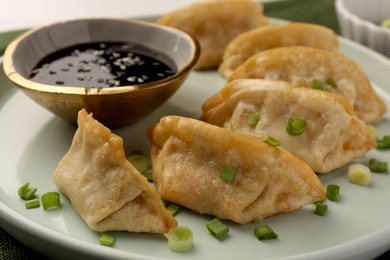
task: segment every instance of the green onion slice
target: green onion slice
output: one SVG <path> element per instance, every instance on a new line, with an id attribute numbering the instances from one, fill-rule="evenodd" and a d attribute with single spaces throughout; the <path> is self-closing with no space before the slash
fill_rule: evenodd
<path id="1" fill-rule="evenodd" d="M 131 154 L 128 158 L 129 162 L 140 172 L 149 170 L 150 164 L 149 159 L 146 157 L 140 154 Z"/>
<path id="2" fill-rule="evenodd" d="M 298 119 L 288 118 L 286 126 L 286 130 L 290 135 L 297 136 L 301 135 L 304 131 L 307 125 L 306 121 L 302 119 Z"/>
<path id="3" fill-rule="evenodd" d="M 326 192 L 326 196 L 329 200 L 334 201 L 338 201 L 339 198 L 340 186 L 339 186 L 335 184 L 329 184 L 327 187 Z"/>
<path id="4" fill-rule="evenodd" d="M 337 85 L 335 81 L 331 78 L 328 78 L 325 80 L 326 84 L 330 85 L 332 88 L 336 89 L 337 87 Z"/>
<path id="5" fill-rule="evenodd" d="M 362 185 L 368 185 L 371 181 L 371 172 L 369 168 L 365 165 L 360 163 L 354 163 L 356 164 L 351 164 L 348 168 L 348 178 L 351 183 Z"/>
<path id="6" fill-rule="evenodd" d="M 178 214 L 181 209 L 181 207 L 179 205 L 171 203 L 172 204 L 170 204 L 166 207 L 169 212 L 174 216 Z"/>
<path id="7" fill-rule="evenodd" d="M 224 236 L 229 232 L 229 228 L 218 219 L 219 218 L 214 218 L 214 219 L 207 223 L 206 226 L 210 234 L 214 237 L 218 239 L 222 238 Z"/>
<path id="8" fill-rule="evenodd" d="M 323 216 L 326 214 L 328 208 L 327 204 L 326 204 L 322 202 L 318 202 L 317 201 L 315 210 L 314 212 L 316 215 Z"/>
<path id="9" fill-rule="evenodd" d="M 369 168 L 372 172 L 379 173 L 384 173 L 388 171 L 388 166 L 387 162 L 385 162 L 379 161 L 373 158 L 369 160 Z"/>
<path id="10" fill-rule="evenodd" d="M 324 82 L 320 80 L 316 79 L 313 79 L 311 83 L 311 87 L 314 89 L 323 90 L 324 88 Z"/>
<path id="11" fill-rule="evenodd" d="M 114 243 L 116 239 L 115 237 L 107 234 L 102 234 L 99 239 L 99 243 L 102 245 L 107 246 L 111 246 L 109 247 L 113 246 Z"/>
<path id="12" fill-rule="evenodd" d="M 141 171 L 141 173 L 149 182 L 153 182 L 153 177 L 152 177 L 153 175 L 151 170 L 144 170 L 146 171 Z"/>
<path id="13" fill-rule="evenodd" d="M 274 138 L 270 136 L 269 136 L 262 142 L 269 144 L 273 146 L 278 146 L 282 144 L 277 140 Z"/>
<path id="14" fill-rule="evenodd" d="M 25 202 L 25 208 L 28 209 L 39 207 L 40 207 L 40 203 L 38 198 L 33 198 L 35 199 L 27 200 Z"/>
<path id="15" fill-rule="evenodd" d="M 390 147 L 390 135 L 385 135 L 382 139 L 376 140 L 377 144 L 377 149 L 389 149 Z"/>
<path id="16" fill-rule="evenodd" d="M 381 26 L 385 28 L 390 28 L 390 17 L 385 19 L 381 22 Z"/>
<path id="17" fill-rule="evenodd" d="M 228 167 L 223 168 L 220 172 L 220 173 L 219 177 L 224 180 L 227 181 L 233 181 L 235 179 L 236 173 L 234 170 Z"/>
<path id="18" fill-rule="evenodd" d="M 190 228 L 183 226 L 181 227 L 176 227 L 171 229 L 168 234 L 168 247 L 172 250 L 178 252 L 182 252 L 191 250 L 193 246 L 193 234 Z"/>
<path id="19" fill-rule="evenodd" d="M 29 200 L 33 199 L 37 190 L 37 188 L 32 187 L 28 186 L 30 185 L 28 181 L 27 183 L 22 186 L 18 189 L 18 195 L 19 195 L 21 199 L 25 200 Z"/>
<path id="20" fill-rule="evenodd" d="M 258 113 L 252 113 L 254 114 L 250 114 L 248 117 L 247 123 L 248 125 L 253 127 L 257 125 L 257 124 L 260 119 L 260 117 Z"/>
<path id="21" fill-rule="evenodd" d="M 261 226 L 257 226 L 254 230 L 254 235 L 260 240 L 269 240 L 278 238 L 278 235 L 267 225 L 259 225 Z"/>
<path id="22" fill-rule="evenodd" d="M 48 192 L 44 194 L 43 194 L 41 198 L 43 209 L 46 210 L 58 208 L 60 208 L 61 204 L 60 200 L 60 196 L 58 192 Z"/>

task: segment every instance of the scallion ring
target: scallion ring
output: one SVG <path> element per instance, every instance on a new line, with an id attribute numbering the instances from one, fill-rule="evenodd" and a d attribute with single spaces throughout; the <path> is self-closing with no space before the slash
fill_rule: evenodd
<path id="1" fill-rule="evenodd" d="M 176 227 L 171 229 L 168 233 L 168 246 L 171 250 L 179 252 L 182 252 L 191 250 L 193 246 L 193 234 L 190 228 L 183 226 L 179 227 Z"/>
<path id="2" fill-rule="evenodd" d="M 61 204 L 60 200 L 60 196 L 58 192 L 48 192 L 44 194 L 43 194 L 41 198 L 43 209 L 46 210 L 60 208 Z"/>
<path id="3" fill-rule="evenodd" d="M 28 209 L 39 207 L 40 207 L 40 203 L 38 198 L 33 198 L 35 199 L 27 200 L 25 202 L 25 208 Z"/>
<path id="4" fill-rule="evenodd" d="M 324 89 L 324 82 L 320 80 L 317 79 L 313 79 L 311 83 L 311 86 L 313 89 L 322 90 Z"/>
<path id="5" fill-rule="evenodd" d="M 333 88 L 336 89 L 337 87 L 337 85 L 335 81 L 331 78 L 327 78 L 325 81 L 325 83 L 329 85 Z"/>
<path id="6" fill-rule="evenodd" d="M 267 225 L 260 225 L 255 228 L 254 231 L 253 230 L 255 236 L 260 240 L 267 240 L 274 239 L 278 238 L 278 235 Z"/>
<path id="7" fill-rule="evenodd" d="M 149 170 L 150 164 L 149 159 L 146 157 L 140 154 L 131 154 L 128 158 L 129 162 L 140 172 Z"/>
<path id="8" fill-rule="evenodd" d="M 115 237 L 107 234 L 102 234 L 99 239 L 99 243 L 102 245 L 112 247 L 116 239 Z"/>
<path id="9" fill-rule="evenodd" d="M 214 219 L 207 223 L 206 226 L 210 234 L 214 237 L 218 239 L 219 239 L 225 236 L 229 231 L 229 230 L 228 226 L 222 223 L 218 218 L 214 218 Z"/>
<path id="10" fill-rule="evenodd" d="M 335 184 L 329 184 L 327 187 L 326 192 L 326 196 L 329 200 L 334 201 L 338 201 L 339 197 L 340 190 L 340 186 L 339 186 Z"/>
<path id="11" fill-rule="evenodd" d="M 388 166 L 387 162 L 385 162 L 379 161 L 373 158 L 369 160 L 369 168 L 372 172 L 379 173 L 386 173 L 388 170 Z"/>
<path id="12" fill-rule="evenodd" d="M 37 190 L 37 188 L 31 187 L 29 182 L 28 182 L 22 186 L 18 189 L 18 195 L 19 195 L 21 199 L 25 200 L 29 200 L 33 199 Z"/>
<path id="13" fill-rule="evenodd" d="M 316 205 L 315 211 L 314 212 L 316 215 L 323 216 L 326 214 L 328 208 L 327 204 L 326 204 L 322 202 L 318 202 L 314 205 Z"/>
<path id="14" fill-rule="evenodd" d="M 356 164 L 351 164 L 348 169 L 348 178 L 350 182 L 361 185 L 368 185 L 371 181 L 371 172 L 369 168 L 365 165 L 358 163 L 354 163 Z"/>
<path id="15" fill-rule="evenodd" d="M 302 119 L 298 119 L 288 118 L 286 126 L 286 130 L 289 134 L 293 136 L 297 136 L 301 135 L 304 131 L 307 125 L 307 123 L 306 121 Z"/>
<path id="16" fill-rule="evenodd" d="M 270 136 L 269 136 L 262 142 L 269 144 L 273 146 L 277 146 L 281 145 L 280 141 L 279 141 L 276 139 Z"/>
<path id="17" fill-rule="evenodd" d="M 248 116 L 247 124 L 252 127 L 256 126 L 258 122 L 260 119 L 260 117 L 258 113 L 253 113 Z"/>
<path id="18" fill-rule="evenodd" d="M 220 172 L 220 173 L 219 177 L 224 180 L 227 181 L 233 181 L 235 179 L 236 173 L 232 168 L 227 167 L 223 168 Z"/>

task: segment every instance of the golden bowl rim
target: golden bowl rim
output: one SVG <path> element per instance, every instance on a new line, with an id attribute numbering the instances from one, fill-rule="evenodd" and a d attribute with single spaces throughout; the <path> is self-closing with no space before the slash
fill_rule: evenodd
<path id="1" fill-rule="evenodd" d="M 50 93 L 61 93 L 71 95 L 105 95 L 125 93 L 140 90 L 162 87 L 186 74 L 193 69 L 200 56 L 200 45 L 196 38 L 189 34 L 179 29 L 173 27 L 162 25 L 147 21 L 139 20 L 135 18 L 126 19 L 122 18 L 96 17 L 90 18 L 79 18 L 60 21 L 44 25 L 33 28 L 25 32 L 13 40 L 7 47 L 3 56 L 3 69 L 7 78 L 20 88 L 36 91 Z M 35 82 L 19 74 L 14 65 L 13 55 L 20 43 L 29 36 L 43 29 L 53 26 L 80 21 L 91 21 L 96 20 L 118 21 L 131 24 L 136 23 L 146 26 L 172 31 L 185 37 L 189 42 L 192 47 L 192 51 L 191 56 L 186 65 L 171 76 L 163 79 L 147 83 L 133 85 L 98 88 L 93 87 L 69 86 L 64 86 L 52 85 Z"/>

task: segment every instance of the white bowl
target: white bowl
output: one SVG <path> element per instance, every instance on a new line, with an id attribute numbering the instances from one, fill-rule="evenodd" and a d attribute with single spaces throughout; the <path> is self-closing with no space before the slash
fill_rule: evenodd
<path id="1" fill-rule="evenodd" d="M 336 0 L 335 6 L 340 26 L 341 32 L 344 36 L 371 48 L 389 57 L 390 57 L 390 29 L 379 26 L 381 22 L 390 16 L 390 0 Z"/>

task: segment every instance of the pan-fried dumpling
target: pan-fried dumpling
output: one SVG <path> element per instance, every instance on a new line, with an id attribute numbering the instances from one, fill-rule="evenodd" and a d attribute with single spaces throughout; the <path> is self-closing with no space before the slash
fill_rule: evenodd
<path id="1" fill-rule="evenodd" d="M 173 116 L 168 116 L 161 119 L 159 123 L 149 130 L 148 135 L 152 145 L 151 156 L 153 164 L 153 179 L 162 198 L 181 205 L 200 213 L 213 215 L 221 219 L 228 219 L 241 224 L 258 221 L 276 214 L 292 211 L 311 203 L 324 199 L 324 189 L 316 174 L 311 170 L 309 166 L 286 151 L 265 143 L 254 137 L 233 132 L 195 119 Z M 227 167 L 235 172 L 235 178 L 231 181 L 227 181 L 219 177 L 221 170 Z"/>
<path id="2" fill-rule="evenodd" d="M 263 14 L 263 5 L 255 1 L 247 0 L 228 0 L 220 1 L 210 0 L 195 3 L 173 11 L 159 19 L 157 23 L 174 27 L 182 30 L 190 34 L 196 38 L 200 44 L 201 50 L 200 57 L 194 69 L 198 70 L 213 69 L 218 67 L 222 60 L 223 51 L 227 45 L 234 37 L 243 32 L 259 27 L 268 23 Z"/>
<path id="3" fill-rule="evenodd" d="M 367 131 L 365 124 L 353 114 L 353 109 L 345 99 L 337 95 L 324 91 L 307 88 L 294 88 L 288 82 L 254 79 L 243 79 L 230 82 L 215 95 L 209 98 L 203 105 L 203 114 L 201 119 L 212 124 L 234 131 L 255 136 L 262 139 L 270 135 L 280 142 L 282 147 L 307 163 L 317 173 L 327 173 L 344 165 L 356 158 L 362 156 L 368 151 L 376 147 L 376 142 Z M 247 121 L 252 115 L 256 115 L 258 120 L 253 123 Z"/>
<path id="4" fill-rule="evenodd" d="M 233 70 L 243 63 L 252 56 L 264 50 L 278 47 L 291 46 L 309 46 L 334 51 L 338 49 L 339 42 L 337 36 L 333 30 L 323 26 L 314 24 L 293 22 L 286 24 L 260 27 L 243 33 L 234 38 L 228 45 L 224 51 L 223 60 L 219 67 L 220 74 L 226 77 L 229 77 Z"/>
<path id="5" fill-rule="evenodd" d="M 259 53 L 253 56 L 235 70 L 229 78 L 230 81 L 235 79 L 246 78 L 253 78 L 277 80 L 282 80 L 290 82 L 293 86 L 312 88 L 314 79 L 314 87 L 320 87 L 323 85 L 324 90 L 341 95 L 353 106 L 356 115 L 361 119 L 367 123 L 374 123 L 380 120 L 387 109 L 384 103 L 381 99 L 375 92 L 370 82 L 362 69 L 357 63 L 338 53 L 310 47 L 285 47 L 270 49 Z"/>
<path id="6" fill-rule="evenodd" d="M 177 222 L 162 204 L 156 189 L 129 163 L 125 156 L 122 138 L 111 133 L 109 129 L 102 125 L 83 109 L 78 113 L 78 123 L 79 127 L 76 132 L 70 148 L 57 167 L 53 177 L 54 182 L 60 191 L 70 199 L 71 203 L 91 229 L 99 232 L 121 230 L 135 232 L 166 233 L 172 228 L 177 226 Z"/>

